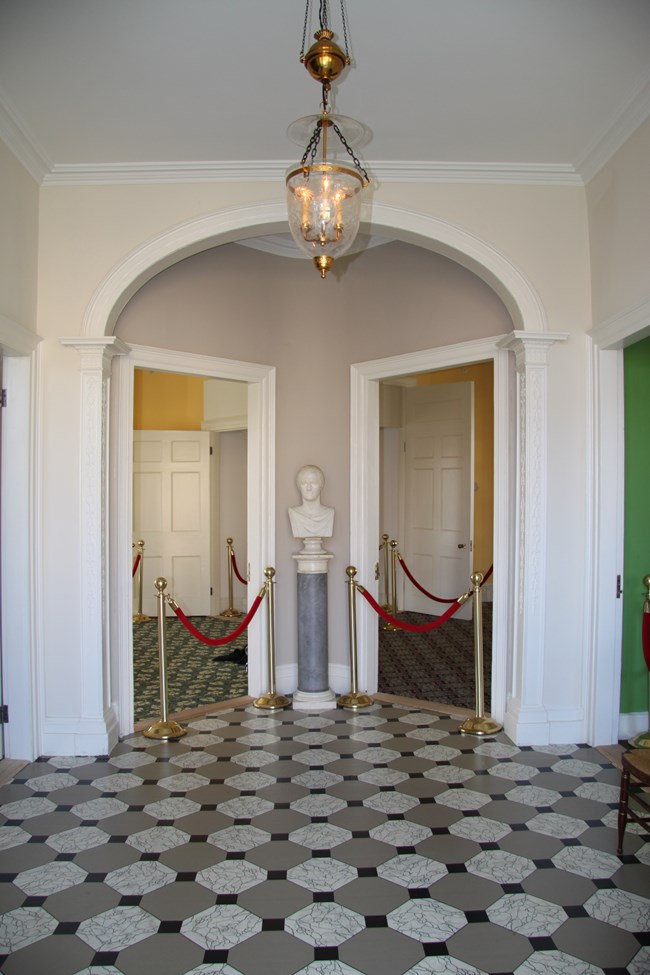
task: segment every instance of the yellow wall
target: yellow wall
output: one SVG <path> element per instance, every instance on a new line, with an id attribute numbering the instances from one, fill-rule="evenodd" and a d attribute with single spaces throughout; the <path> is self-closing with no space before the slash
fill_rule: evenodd
<path id="1" fill-rule="evenodd" d="M 136 369 L 134 373 L 134 430 L 200 430 L 203 419 L 203 393 L 204 379 L 200 377 Z"/>
<path id="2" fill-rule="evenodd" d="M 418 376 L 418 385 L 474 381 L 474 480 L 477 487 L 474 496 L 474 539 L 473 570 L 485 572 L 492 563 L 493 555 L 493 492 L 494 471 L 493 467 L 494 445 L 493 364 L 488 362 L 469 365 Z"/>

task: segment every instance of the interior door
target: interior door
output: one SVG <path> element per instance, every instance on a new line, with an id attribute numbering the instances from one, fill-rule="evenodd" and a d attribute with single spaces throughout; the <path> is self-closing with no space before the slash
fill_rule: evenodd
<path id="1" fill-rule="evenodd" d="M 410 572 L 425 589 L 440 597 L 454 597 L 470 588 L 473 500 L 473 465 L 472 430 L 473 382 L 463 382 L 409 388 L 404 391 L 404 481 L 402 515 L 403 528 L 401 552 Z M 401 603 L 398 596 L 398 608 L 440 616 L 446 607 L 423 596 L 399 571 L 403 587 Z M 456 614 L 460 618 L 468 618 L 471 601 Z"/>
<path id="2" fill-rule="evenodd" d="M 210 493 L 210 433 L 201 431 L 134 431 L 133 458 L 133 541 L 144 540 L 143 605 L 144 615 L 157 615 L 157 600 L 154 580 L 162 575 L 167 581 L 167 592 L 173 596 L 187 615 L 210 615 L 210 524 L 211 516 Z M 137 573 L 134 582 L 134 603 L 137 607 Z"/>

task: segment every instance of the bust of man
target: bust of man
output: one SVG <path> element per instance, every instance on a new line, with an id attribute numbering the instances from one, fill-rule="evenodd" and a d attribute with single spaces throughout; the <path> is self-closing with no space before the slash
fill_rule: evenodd
<path id="1" fill-rule="evenodd" d="M 331 537 L 333 531 L 334 509 L 321 505 L 320 497 L 324 484 L 324 475 L 319 467 L 312 465 L 308 465 L 301 468 L 296 477 L 296 484 L 302 497 L 302 504 L 288 509 L 293 537 L 297 538 L 320 537 Z"/>

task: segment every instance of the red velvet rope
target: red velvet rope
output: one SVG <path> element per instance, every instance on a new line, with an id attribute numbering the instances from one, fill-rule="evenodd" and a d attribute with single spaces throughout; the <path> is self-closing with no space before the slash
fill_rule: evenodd
<path id="1" fill-rule="evenodd" d="M 141 560 L 141 553 L 138 553 L 134 561 L 132 571 L 132 577 L 135 577 L 137 570 Z"/>
<path id="2" fill-rule="evenodd" d="M 231 549 L 231 560 L 234 572 L 238 580 L 244 585 L 248 585 L 248 580 L 242 577 L 238 569 L 234 550 Z"/>
<path id="3" fill-rule="evenodd" d="M 397 557 L 405 573 L 414 586 L 428 598 L 434 601 L 445 604 L 449 603 L 450 604 L 456 602 L 456 598 L 440 598 L 430 593 L 425 589 L 421 585 L 413 576 L 400 554 L 398 553 Z"/>
<path id="4" fill-rule="evenodd" d="M 462 604 L 459 600 L 454 600 L 453 604 L 441 616 L 431 623 L 427 624 L 412 624 L 401 621 L 382 609 L 367 590 L 357 585 L 357 588 L 362 594 L 373 609 L 387 622 L 399 628 L 407 631 L 420 633 L 434 630 L 443 624 L 456 613 Z"/>
<path id="5" fill-rule="evenodd" d="M 644 609 L 642 625 L 642 640 L 644 657 L 647 668 L 650 672 L 650 611 L 646 611 Z"/>
<path id="6" fill-rule="evenodd" d="M 247 615 L 237 628 L 227 636 L 220 638 L 210 638 L 201 633 L 190 621 L 180 608 L 175 603 L 172 607 L 177 617 L 190 633 L 201 642 L 210 646 L 222 646 L 227 644 L 237 638 L 248 626 L 257 611 L 265 593 L 261 592 L 255 599 Z"/>
<path id="7" fill-rule="evenodd" d="M 492 574 L 493 572 L 493 564 L 491 564 L 484 576 L 481 585 L 482 586 L 485 584 Z"/>

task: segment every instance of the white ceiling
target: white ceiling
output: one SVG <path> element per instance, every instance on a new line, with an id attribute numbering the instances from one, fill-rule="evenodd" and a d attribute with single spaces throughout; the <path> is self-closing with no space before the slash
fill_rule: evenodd
<path id="1" fill-rule="evenodd" d="M 285 135 L 291 120 L 318 111 L 321 90 L 299 63 L 305 0 L 0 0 L 0 134 L 36 177 L 46 182 L 128 178 L 224 178 L 242 163 L 245 176 L 271 178 L 302 153 Z M 650 0 L 346 0 L 353 66 L 334 87 L 335 110 L 362 120 L 373 134 L 362 157 L 370 172 L 381 179 L 430 176 L 566 180 L 587 179 L 650 112 Z M 340 40 L 340 0 L 330 0 L 330 22 Z M 317 26 L 318 0 L 314 0 L 314 30 Z"/>

